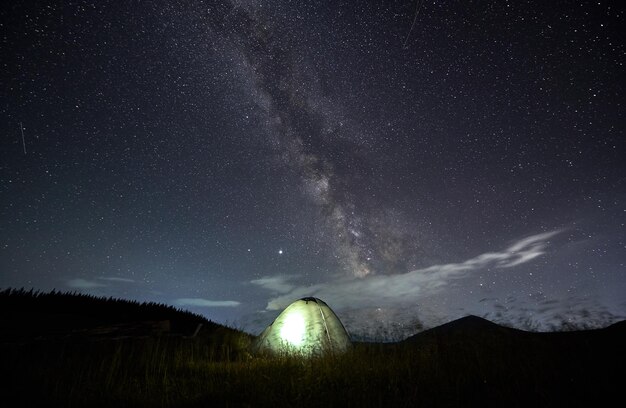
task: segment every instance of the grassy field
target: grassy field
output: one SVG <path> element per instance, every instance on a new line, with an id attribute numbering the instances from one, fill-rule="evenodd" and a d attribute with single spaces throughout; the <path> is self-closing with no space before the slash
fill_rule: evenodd
<path id="1" fill-rule="evenodd" d="M 391 344 L 355 344 L 353 350 L 345 355 L 306 360 L 295 358 L 261 358 L 252 356 L 247 352 L 252 336 L 217 325 L 208 325 L 193 338 L 178 334 L 116 337 L 75 335 L 64 336 L 14 337 L 5 335 L 0 345 L 3 375 L 2 398 L 11 403 L 4 406 L 99 406 L 132 407 L 289 406 L 341 407 L 350 406 L 401 407 L 408 406 L 600 406 L 608 396 L 618 396 L 624 380 L 626 328 L 623 323 L 603 330 L 562 333 L 529 333 L 501 327 L 477 318 L 469 318 L 424 332 L 404 342 Z"/>

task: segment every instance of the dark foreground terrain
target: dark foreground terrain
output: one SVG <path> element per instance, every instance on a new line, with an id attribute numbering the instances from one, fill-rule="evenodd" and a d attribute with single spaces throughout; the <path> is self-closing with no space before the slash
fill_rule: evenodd
<path id="1" fill-rule="evenodd" d="M 499 326 L 481 318 L 470 316 L 418 334 L 402 342 L 390 344 L 360 343 L 348 354 L 304 361 L 296 358 L 268 359 L 250 356 L 247 349 L 252 337 L 244 333 L 215 324 L 201 317 L 166 306 L 64 294 L 42 294 L 20 291 L 0 292 L 0 356 L 2 375 L 1 406 L 182 406 L 260 406 L 341 407 L 350 406 L 411 407 L 484 406 L 505 407 L 610 406 L 607 401 L 615 396 L 620 401 L 626 378 L 626 321 L 598 330 L 551 333 L 531 333 Z"/>

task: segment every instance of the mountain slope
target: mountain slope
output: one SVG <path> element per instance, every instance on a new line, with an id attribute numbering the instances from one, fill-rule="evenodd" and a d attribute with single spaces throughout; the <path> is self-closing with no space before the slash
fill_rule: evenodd
<path id="1" fill-rule="evenodd" d="M 97 297 L 85 294 L 53 292 L 47 293 L 10 289 L 0 291 L 0 340 L 48 338 L 72 336 L 111 336 L 115 337 L 126 336 L 165 335 L 196 335 L 200 328 L 204 333 L 225 330 L 235 331 L 208 320 L 202 316 L 167 305 L 152 302 L 144 303 L 120 299 Z"/>
<path id="2" fill-rule="evenodd" d="M 626 361 L 623 348 L 626 343 L 626 322 L 620 322 L 603 329 L 544 333 L 530 332 L 504 327 L 475 316 L 468 316 L 417 334 L 399 343 L 397 347 L 420 352 L 436 361 L 437 370 L 457 377 L 459 381 L 474 384 L 463 390 L 463 399 L 470 405 L 478 405 L 487 398 L 503 402 L 506 397 L 498 397 L 496 393 L 507 395 L 519 395 L 520 400 L 558 406 L 560 401 L 573 401 L 582 406 L 598 404 L 604 396 L 615 394 L 615 387 L 619 381 L 614 374 L 622 371 Z"/>

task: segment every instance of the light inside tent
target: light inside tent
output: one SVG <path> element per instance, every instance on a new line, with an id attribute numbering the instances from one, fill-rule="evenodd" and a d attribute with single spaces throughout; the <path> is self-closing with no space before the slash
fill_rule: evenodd
<path id="1" fill-rule="evenodd" d="M 305 322 L 303 316 L 299 313 L 295 312 L 288 315 L 285 320 L 280 332 L 280 337 L 285 341 L 292 345 L 297 347 L 301 345 L 304 341 L 305 329 Z"/>
<path id="2" fill-rule="evenodd" d="M 342 353 L 348 350 L 351 346 L 349 335 L 336 315 L 322 300 L 312 297 L 307 297 L 295 301 L 285 308 L 276 318 L 258 337 L 254 344 L 254 353 L 282 355 L 287 354 L 305 357 L 333 353 Z"/>

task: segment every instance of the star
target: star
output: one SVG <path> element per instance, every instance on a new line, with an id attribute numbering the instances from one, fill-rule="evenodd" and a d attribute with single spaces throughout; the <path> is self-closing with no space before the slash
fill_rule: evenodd
<path id="1" fill-rule="evenodd" d="M 338 314 L 351 313 L 348 326 L 363 333 L 375 332 L 383 320 L 392 327 L 417 318 L 428 324 L 471 314 L 499 316 L 510 325 L 527 321 L 528 310 L 535 310 L 533 327 L 558 325 L 561 317 L 589 316 L 599 324 L 609 323 L 604 316 L 626 316 L 624 250 L 626 147 L 623 139 L 622 34 L 623 9 L 603 2 L 582 2 L 574 9 L 553 1 L 516 5 L 514 20 L 505 1 L 469 8 L 459 1 L 443 6 L 418 1 L 419 13 L 395 2 L 294 2 L 285 0 L 241 2 L 187 2 L 184 13 L 147 4 L 138 9 L 126 2 L 71 2 L 86 6 L 42 8 L 34 1 L 16 2 L 3 22 L 3 44 L 7 43 L 3 74 L 12 86 L 0 95 L 2 141 L 0 287 L 67 290 L 178 305 L 180 299 L 204 299 L 193 308 L 213 321 L 239 320 L 251 333 L 265 328 L 271 314 L 247 315 L 319 285 L 317 292 Z M 384 303 L 384 317 L 374 323 L 368 316 L 378 302 Z M 68 148 L 58 146 L 58 136 L 69 129 Z M 68 51 L 66 31 L 93 35 L 75 35 Z M 358 289 L 373 295 L 350 298 Z M 483 299 L 508 299 L 505 314 L 500 301 Z M 358 313 L 357 299 L 368 310 Z M 290 254 L 275 244 L 289 244 Z M 594 305 L 571 299 L 593 299 Z"/>

